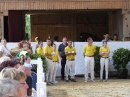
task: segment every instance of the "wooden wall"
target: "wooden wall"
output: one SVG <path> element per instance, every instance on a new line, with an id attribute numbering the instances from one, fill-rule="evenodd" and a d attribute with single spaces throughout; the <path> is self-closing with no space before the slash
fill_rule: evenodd
<path id="1" fill-rule="evenodd" d="M 130 0 L 1 0 L 0 3 L 0 11 L 4 11 L 13 10 L 41 10 L 48 9 L 46 10 L 55 9 L 125 9 L 123 10 L 128 9 L 130 9 Z"/>
<path id="2" fill-rule="evenodd" d="M 98 37 L 103 38 L 103 35 L 107 33 L 108 33 L 108 18 L 107 14 L 92 14 L 84 15 L 86 14 L 74 15 L 72 14 L 68 15 L 58 14 L 60 15 L 52 14 L 54 15 L 50 14 L 52 15 L 31 15 L 31 41 L 34 41 L 35 37 L 39 37 L 42 41 L 45 41 L 49 36 L 52 40 L 54 37 L 54 36 L 58 36 L 59 37 L 59 41 L 63 41 L 62 40 L 63 37 L 67 37 L 68 39 L 72 39 L 74 41 L 79 41 L 80 32 L 81 33 L 90 33 Z"/>

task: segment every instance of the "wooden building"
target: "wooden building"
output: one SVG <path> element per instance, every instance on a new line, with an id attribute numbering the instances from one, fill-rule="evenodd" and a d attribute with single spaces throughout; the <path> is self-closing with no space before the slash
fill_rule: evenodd
<path id="1" fill-rule="evenodd" d="M 111 37 L 112 38 L 114 34 L 118 34 L 120 39 L 124 38 L 124 40 L 130 40 L 130 0 L 0 0 L 0 38 L 4 37 L 8 39 L 8 41 L 12 42 L 16 42 L 21 40 L 24 38 L 25 34 L 25 14 L 30 14 L 31 16 L 31 41 L 34 41 L 34 39 L 37 35 L 43 42 L 48 36 L 52 38 L 55 36 L 58 36 L 60 42 L 62 39 L 65 35 L 68 39 L 72 39 L 74 41 L 79 41 L 80 33 L 90 33 L 100 38 L 103 38 L 103 35 L 108 33 Z"/>

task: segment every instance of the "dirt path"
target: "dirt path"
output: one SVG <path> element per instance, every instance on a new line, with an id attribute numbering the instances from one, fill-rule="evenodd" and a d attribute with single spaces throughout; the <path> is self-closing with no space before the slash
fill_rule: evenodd
<path id="1" fill-rule="evenodd" d="M 48 89 L 47 94 L 48 96 L 46 97 L 130 97 L 130 79 L 123 80 L 121 79 L 110 79 L 109 82 L 99 82 L 99 79 L 96 79 L 96 82 L 94 83 L 90 81 L 89 81 L 86 83 L 85 83 L 83 78 L 76 78 L 77 82 L 73 83 L 75 82 L 70 82 L 66 83 L 65 81 L 61 81 L 60 79 L 56 79 L 60 82 L 58 84 L 50 86 L 47 86 L 47 91 Z"/>

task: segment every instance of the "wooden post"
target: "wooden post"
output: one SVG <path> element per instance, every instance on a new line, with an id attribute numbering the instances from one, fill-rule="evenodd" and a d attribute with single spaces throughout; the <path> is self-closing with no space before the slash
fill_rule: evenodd
<path id="1" fill-rule="evenodd" d="M 125 11 L 122 11 L 123 17 L 123 31 L 124 41 L 130 41 L 130 15 L 129 11 L 123 12 Z"/>

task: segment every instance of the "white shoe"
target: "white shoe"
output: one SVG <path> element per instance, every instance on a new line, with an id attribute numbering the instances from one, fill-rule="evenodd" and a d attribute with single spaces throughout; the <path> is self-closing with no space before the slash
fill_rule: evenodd
<path id="1" fill-rule="evenodd" d="M 95 82 L 95 80 L 92 80 L 92 82 Z"/>
<path id="2" fill-rule="evenodd" d="M 58 82 L 58 81 L 54 81 L 50 83 L 57 84 Z"/>
<path id="3" fill-rule="evenodd" d="M 87 80 L 84 81 L 87 82 Z"/>

